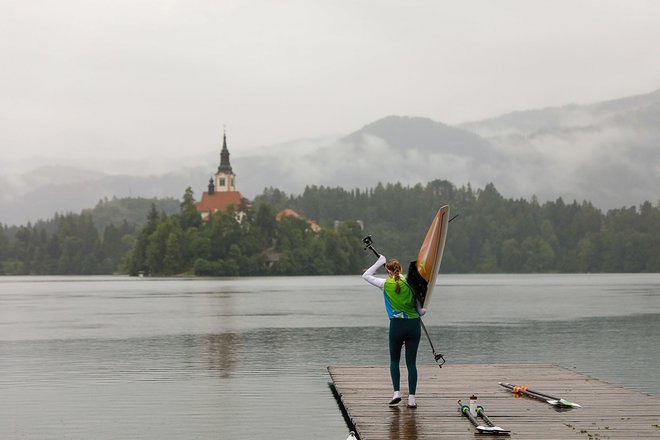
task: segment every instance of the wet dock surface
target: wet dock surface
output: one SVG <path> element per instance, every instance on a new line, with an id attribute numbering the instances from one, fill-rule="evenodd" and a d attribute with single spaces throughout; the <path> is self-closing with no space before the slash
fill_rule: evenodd
<path id="1" fill-rule="evenodd" d="M 340 401 L 361 440 L 404 439 L 474 439 L 476 430 L 466 417 L 459 415 L 457 400 L 461 399 L 467 405 L 470 394 L 476 395 L 481 406 L 496 425 L 511 431 L 510 438 L 521 439 L 554 439 L 571 438 L 594 439 L 633 439 L 660 438 L 660 398 L 623 388 L 555 365 L 521 364 L 473 364 L 469 365 L 446 365 L 441 369 L 434 365 L 418 366 L 417 409 L 411 409 L 406 406 L 406 368 L 401 369 L 402 401 L 396 408 L 387 405 L 392 393 L 388 367 L 329 366 L 328 370 Z M 515 394 L 500 386 L 499 382 L 525 385 L 532 389 L 580 404 L 581 408 L 559 409 L 541 401 Z M 476 434 L 481 438 L 487 434 Z"/>

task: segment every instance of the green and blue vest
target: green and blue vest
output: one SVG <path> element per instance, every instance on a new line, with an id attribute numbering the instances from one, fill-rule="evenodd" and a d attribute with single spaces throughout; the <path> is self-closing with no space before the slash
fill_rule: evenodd
<path id="1" fill-rule="evenodd" d="M 396 281 L 392 278 L 387 278 L 385 281 L 383 293 L 384 293 L 384 299 L 387 312 L 390 319 L 396 318 L 401 319 L 412 319 L 419 318 L 419 314 L 415 306 L 413 292 L 406 282 L 404 277 L 400 276 L 399 282 L 400 288 L 400 292 L 396 294 Z"/>

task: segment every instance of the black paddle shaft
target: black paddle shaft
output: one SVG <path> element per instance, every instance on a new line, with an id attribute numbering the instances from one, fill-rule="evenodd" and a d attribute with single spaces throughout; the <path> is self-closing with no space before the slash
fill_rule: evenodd
<path id="1" fill-rule="evenodd" d="M 420 321 L 421 327 L 423 330 L 431 347 L 434 358 L 440 368 L 444 365 L 446 361 L 444 358 L 443 354 L 439 353 L 436 353 L 435 349 L 432 342 L 429 334 L 425 326 L 421 317 L 420 315 Z"/>

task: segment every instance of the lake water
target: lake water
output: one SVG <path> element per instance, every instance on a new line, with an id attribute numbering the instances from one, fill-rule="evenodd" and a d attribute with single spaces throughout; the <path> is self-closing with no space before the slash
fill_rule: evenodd
<path id="1" fill-rule="evenodd" d="M 0 439 L 325 439 L 346 439 L 347 429 L 328 385 L 327 365 L 388 365 L 387 322 L 381 293 L 358 276 L 215 279 L 145 279 L 118 277 L 0 277 Z M 660 396 L 660 274 L 611 275 L 439 276 L 432 304 L 425 321 L 437 350 L 444 353 L 448 363 L 553 363 L 624 386 Z M 421 341 L 418 364 L 435 364 L 426 340 Z"/>

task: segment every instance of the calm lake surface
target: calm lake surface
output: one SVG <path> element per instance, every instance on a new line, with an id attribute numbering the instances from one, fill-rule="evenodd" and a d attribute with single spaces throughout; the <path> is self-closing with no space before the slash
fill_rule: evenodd
<path id="1" fill-rule="evenodd" d="M 388 365 L 387 322 L 381 293 L 358 276 L 215 279 L 143 279 L 119 277 L 0 277 L 0 438 L 5 439 L 345 439 L 348 431 L 328 386 L 327 365 Z M 437 350 L 444 353 L 448 363 L 553 363 L 628 387 L 660 396 L 660 274 L 614 275 L 438 276 L 432 306 L 425 320 Z M 435 364 L 426 340 L 421 341 L 418 364 Z"/>

